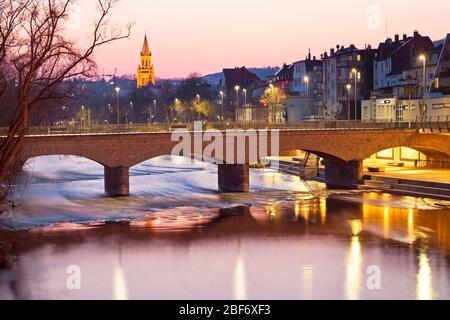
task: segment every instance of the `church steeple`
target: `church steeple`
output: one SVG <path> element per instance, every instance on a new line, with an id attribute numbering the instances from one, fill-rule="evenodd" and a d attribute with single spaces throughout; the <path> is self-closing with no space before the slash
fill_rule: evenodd
<path id="1" fill-rule="evenodd" d="M 147 35 L 145 35 L 143 46 L 141 53 L 141 55 L 151 55 L 151 53 L 147 38 Z"/>
<path id="2" fill-rule="evenodd" d="M 148 42 L 147 35 L 145 35 L 144 41 L 142 49 L 140 56 L 140 65 L 138 65 L 137 74 L 137 88 L 141 88 L 146 86 L 149 84 L 155 85 L 155 73 L 154 68 L 152 62 L 152 54 Z"/>

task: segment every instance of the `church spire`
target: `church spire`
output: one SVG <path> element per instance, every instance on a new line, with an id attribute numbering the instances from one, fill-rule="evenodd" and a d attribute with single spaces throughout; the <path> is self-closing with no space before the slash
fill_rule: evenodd
<path id="1" fill-rule="evenodd" d="M 142 49 L 140 56 L 140 63 L 137 70 L 137 88 L 142 88 L 147 86 L 148 84 L 155 85 L 156 81 L 155 80 L 155 72 L 154 67 L 152 63 L 152 56 L 148 42 L 147 35 L 145 35 L 144 41 Z"/>
<path id="2" fill-rule="evenodd" d="M 151 55 L 150 49 L 147 38 L 147 35 L 145 35 L 143 46 L 141 53 L 143 55 Z"/>

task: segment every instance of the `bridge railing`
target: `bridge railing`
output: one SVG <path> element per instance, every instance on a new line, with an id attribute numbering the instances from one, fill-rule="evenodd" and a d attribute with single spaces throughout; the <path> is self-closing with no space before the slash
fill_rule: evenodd
<path id="1" fill-rule="evenodd" d="M 429 117 L 420 119 L 419 124 L 419 128 L 418 128 L 421 133 L 450 133 L 450 115 L 448 116 L 441 116 Z"/>
<path id="2" fill-rule="evenodd" d="M 425 118 L 412 122 L 378 121 L 350 121 L 330 120 L 308 121 L 293 123 L 279 123 L 257 122 L 238 123 L 236 122 L 222 122 L 218 123 L 208 122 L 203 123 L 203 130 L 213 129 L 220 130 L 232 130 L 241 129 L 246 130 L 250 129 L 261 130 L 265 129 L 272 130 L 276 129 L 281 130 L 303 130 L 307 131 L 322 130 L 393 130 L 391 129 L 415 130 L 425 133 L 431 132 L 436 133 L 450 133 L 450 117 L 436 117 L 434 118 Z M 182 124 L 184 123 L 170 124 L 165 123 L 157 124 L 109 125 L 69 126 L 38 126 L 29 128 L 28 135 L 81 135 L 104 134 L 148 133 L 167 132 L 173 131 L 177 129 L 185 129 L 193 132 L 195 128 L 193 123 Z M 0 136 L 4 136 L 8 133 L 8 128 L 0 128 Z"/>

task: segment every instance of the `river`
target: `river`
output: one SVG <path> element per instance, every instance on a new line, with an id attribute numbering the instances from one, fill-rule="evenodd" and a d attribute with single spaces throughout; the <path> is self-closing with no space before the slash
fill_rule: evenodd
<path id="1" fill-rule="evenodd" d="M 251 194 L 221 194 L 217 192 L 217 168 L 211 164 L 191 163 L 187 159 L 162 157 L 144 163 L 132 169 L 130 181 L 132 196 L 128 198 L 108 198 L 103 195 L 103 167 L 82 158 L 53 156 L 34 159 L 28 163 L 25 175 L 27 187 L 18 191 L 18 207 L 0 216 L 1 227 L 16 231 L 20 248 L 16 261 L 10 269 L 0 271 L 0 299 L 425 299 L 450 299 L 450 207 L 441 201 L 391 195 L 374 192 L 328 191 L 319 183 L 304 184 L 299 178 L 267 170 L 251 170 Z M 77 274 L 78 287 L 74 288 L 69 285 L 73 269 Z"/>

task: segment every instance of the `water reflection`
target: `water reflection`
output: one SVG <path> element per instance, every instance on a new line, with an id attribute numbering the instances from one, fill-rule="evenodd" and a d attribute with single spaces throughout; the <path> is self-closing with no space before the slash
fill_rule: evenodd
<path id="1" fill-rule="evenodd" d="M 113 283 L 114 299 L 117 300 L 128 300 L 128 294 L 126 282 L 125 275 L 122 264 L 122 248 L 123 247 L 119 246 L 119 254 L 118 261 L 114 268 L 114 278 Z"/>
<path id="2" fill-rule="evenodd" d="M 359 236 L 362 231 L 362 224 L 361 220 L 351 220 L 350 223 L 352 233 L 347 260 L 346 281 L 346 286 L 345 295 L 348 300 L 356 300 L 360 298 L 362 270 L 362 251 L 360 238 Z"/>
<path id="3" fill-rule="evenodd" d="M 0 272 L 0 298 L 71 298 L 130 299 L 357 299 L 449 299 L 450 209 L 424 210 L 419 199 L 372 193 L 331 192 L 315 196 L 305 193 L 296 180 L 279 174 L 252 172 L 253 193 L 225 195 L 216 192 L 214 168 L 205 167 L 186 178 L 186 173 L 196 169 L 180 163 L 175 169 L 157 162 L 147 164 L 138 170 L 151 174 L 134 176 L 135 194 L 129 199 L 118 200 L 86 195 L 93 185 L 100 185 L 103 181 L 81 180 L 51 184 L 41 178 L 39 185 L 32 185 L 23 205 L 15 215 L 0 218 L 10 225 L 33 228 L 19 233 L 23 241 L 18 261 L 9 272 Z M 65 288 L 65 271 L 69 260 L 82 265 L 83 292 L 68 292 Z M 382 291 L 368 291 L 366 268 L 373 265 L 379 266 L 382 273 Z M 42 201 L 43 194 L 48 195 L 48 201 Z"/>
<path id="4" fill-rule="evenodd" d="M 245 266 L 241 241 L 239 241 L 239 248 L 235 266 L 234 279 L 234 299 L 237 300 L 243 300 L 247 299 L 246 281 Z"/>
<path id="5" fill-rule="evenodd" d="M 427 252 L 424 247 L 420 252 L 418 259 L 419 260 L 417 278 L 417 300 L 431 300 L 434 298 L 433 289 L 433 283 L 432 270 Z"/>

